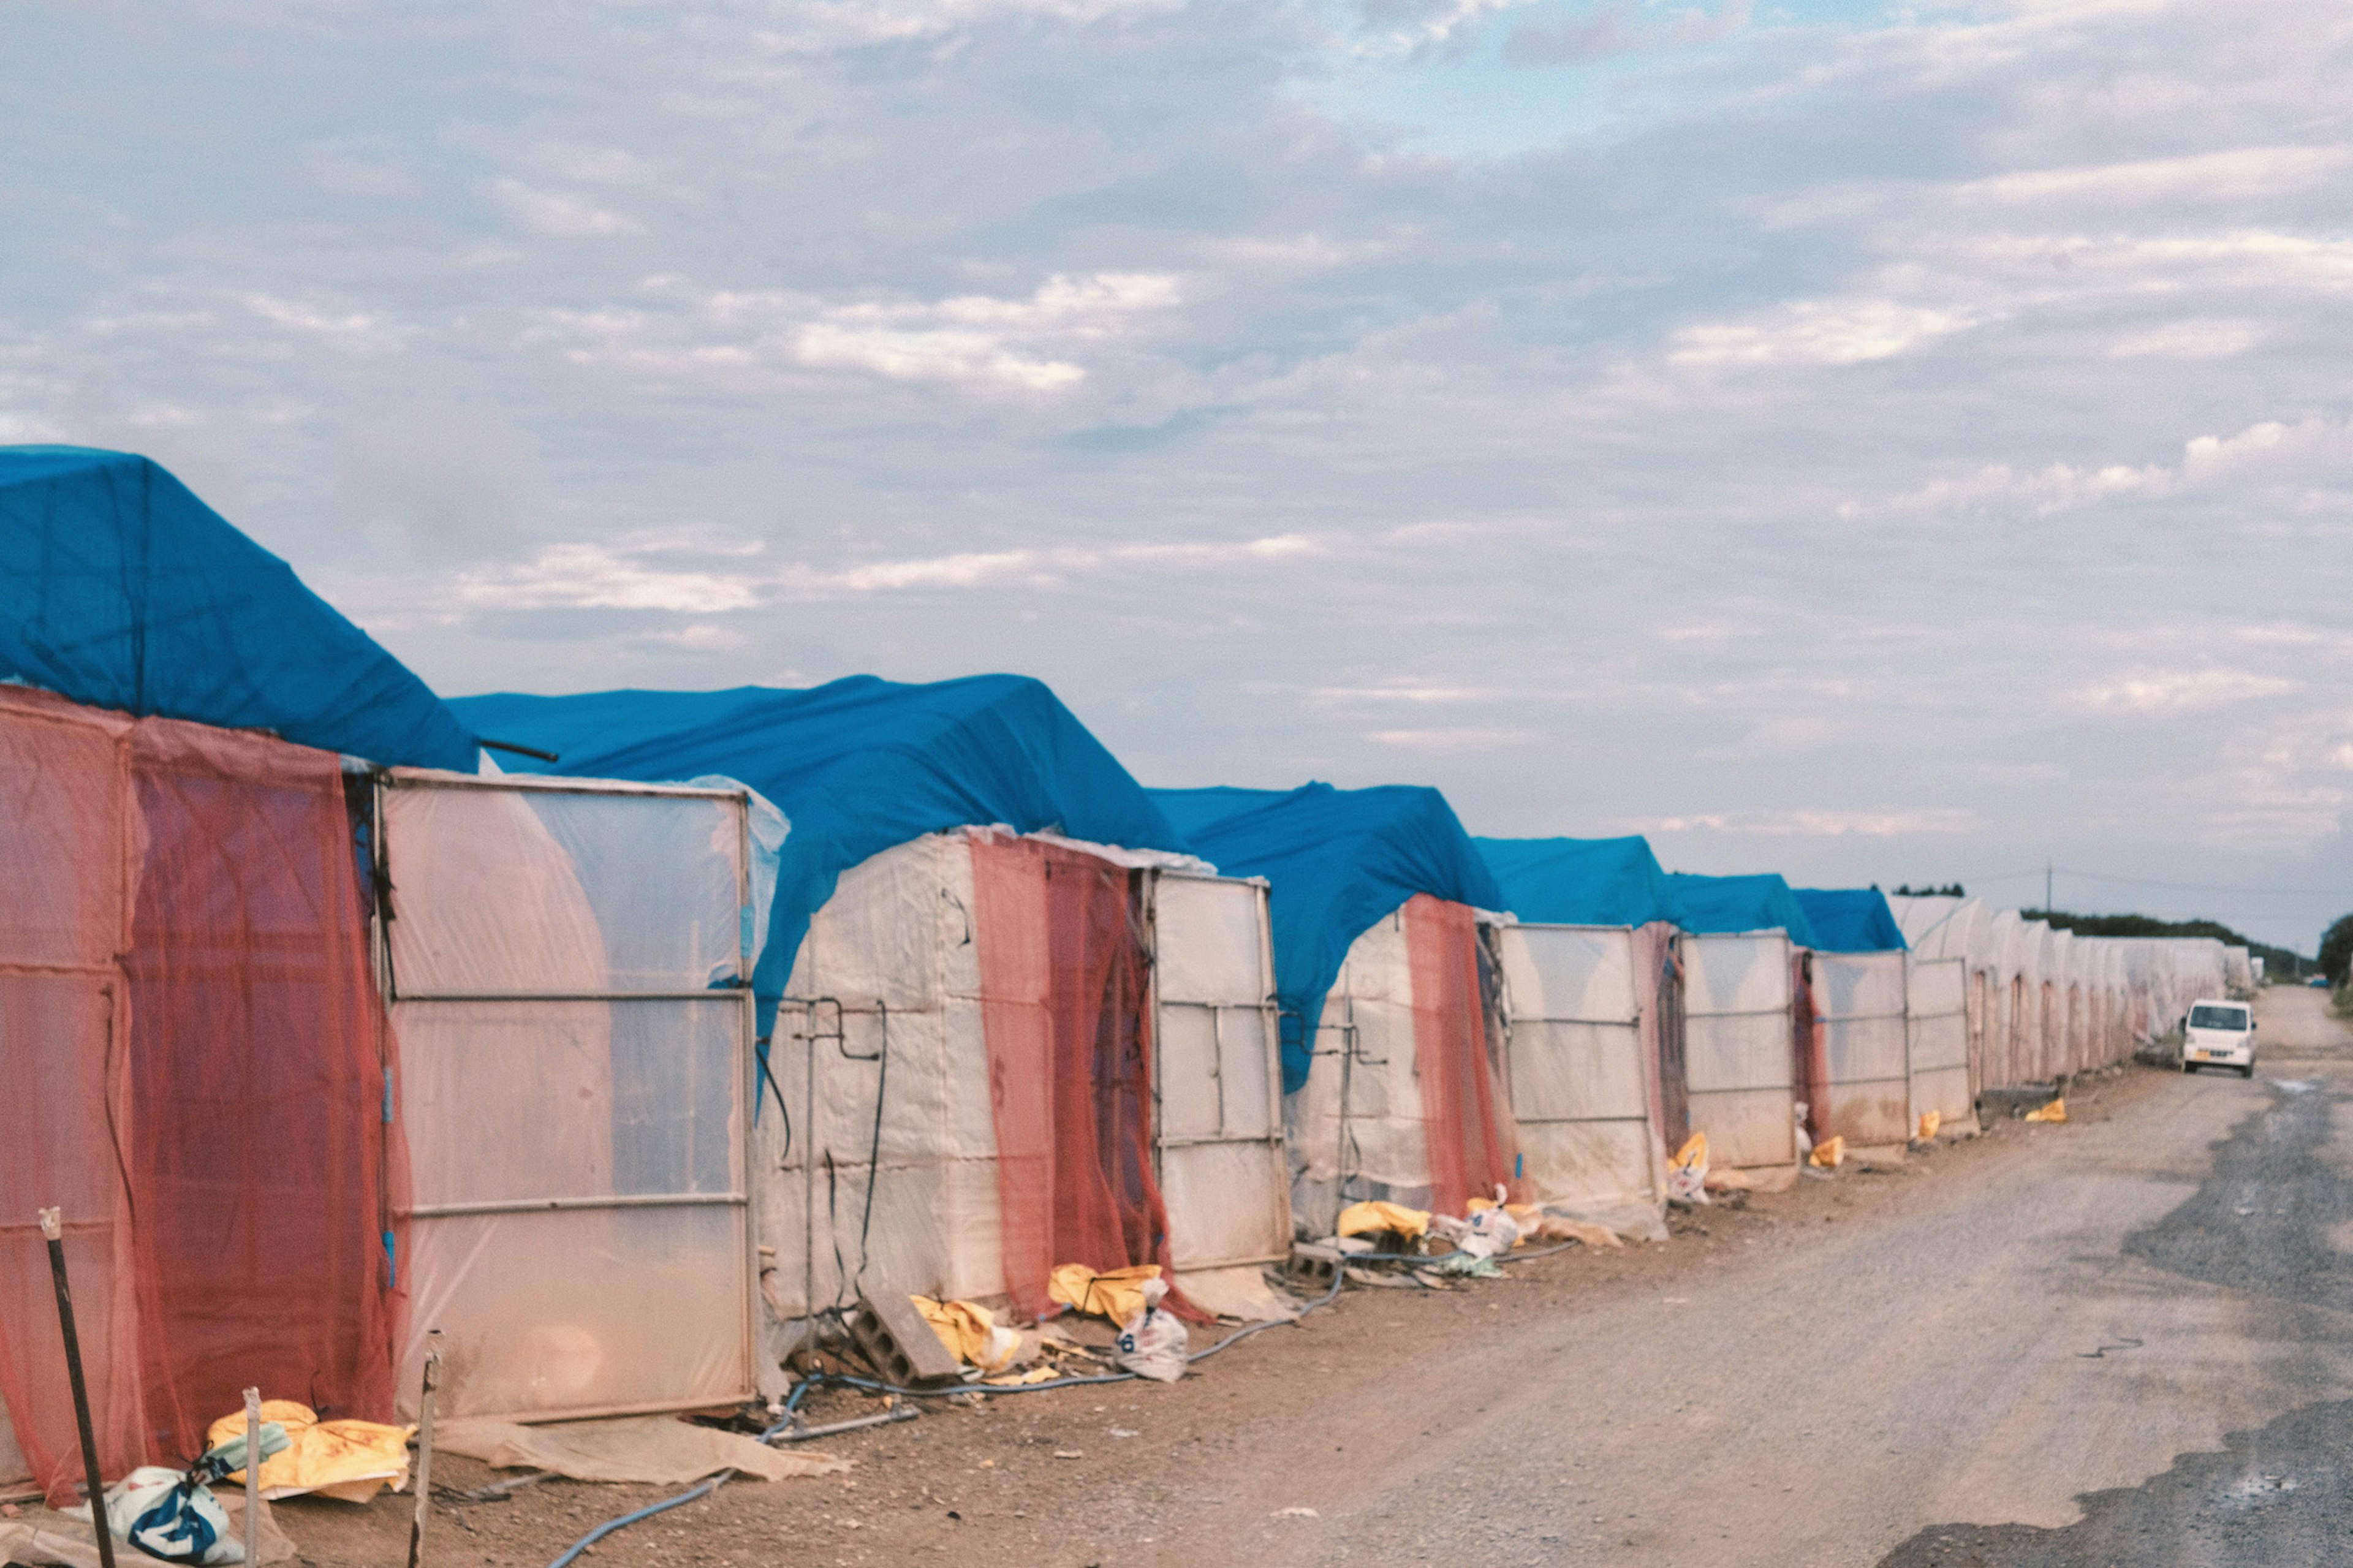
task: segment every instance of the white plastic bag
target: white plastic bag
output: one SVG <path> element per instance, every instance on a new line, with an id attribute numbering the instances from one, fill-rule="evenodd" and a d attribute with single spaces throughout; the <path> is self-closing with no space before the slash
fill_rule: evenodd
<path id="1" fill-rule="evenodd" d="M 1667 1176 L 1666 1195 L 1670 1201 L 1691 1205 L 1709 1204 L 1705 1190 L 1708 1169 L 1707 1140 L 1704 1131 L 1693 1133 L 1670 1162 Z"/>
<path id="2" fill-rule="evenodd" d="M 1120 1367 L 1155 1380 L 1171 1384 L 1185 1376 L 1190 1339 L 1183 1324 L 1158 1305 L 1168 1289 L 1166 1281 L 1157 1278 L 1145 1281 L 1142 1287 L 1145 1306 L 1124 1325 L 1114 1344 L 1114 1361 Z"/>
<path id="3" fill-rule="evenodd" d="M 1473 1258 L 1490 1258 L 1508 1253 L 1517 1245 L 1522 1234 L 1518 1222 L 1499 1204 L 1495 1206 L 1481 1209 L 1472 1214 L 1455 1244 L 1458 1250 Z"/>
<path id="4" fill-rule="evenodd" d="M 117 1539 L 130 1543 L 149 1556 L 167 1561 L 207 1565 L 244 1563 L 244 1546 L 234 1537 L 226 1513 L 208 1488 L 193 1474 L 153 1466 L 137 1468 L 105 1490 L 107 1525 Z M 89 1518 L 87 1503 L 62 1511 L 72 1517 Z"/>

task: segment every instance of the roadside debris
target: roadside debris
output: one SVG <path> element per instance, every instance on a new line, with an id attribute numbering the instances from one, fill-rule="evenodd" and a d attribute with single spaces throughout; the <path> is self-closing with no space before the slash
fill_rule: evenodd
<path id="1" fill-rule="evenodd" d="M 2027 1113 L 2023 1119 L 2030 1122 L 2051 1123 L 2065 1123 L 2068 1120 L 2064 1098 L 2052 1100 L 2039 1109 Z"/>

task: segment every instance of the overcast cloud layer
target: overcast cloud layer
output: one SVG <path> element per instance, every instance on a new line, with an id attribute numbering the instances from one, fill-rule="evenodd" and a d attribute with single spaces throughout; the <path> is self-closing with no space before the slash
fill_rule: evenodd
<path id="1" fill-rule="evenodd" d="M 1669 865 L 1830 884 L 1957 877 L 2003 902 L 2039 901 L 2050 856 L 2061 905 L 2211 913 L 2297 947 L 2353 902 L 2353 14 L 2337 0 L 2032 0 L 1948 6 L 1615 0 L 816 0 L 803 4 L 12 5 L 0 79 L 0 437 L 142 449 L 169 465 L 445 692 L 813 682 L 862 670 L 913 680 L 999 668 L 1042 676 L 1148 784 L 1437 783 L 1476 832 L 1648 833 Z"/>

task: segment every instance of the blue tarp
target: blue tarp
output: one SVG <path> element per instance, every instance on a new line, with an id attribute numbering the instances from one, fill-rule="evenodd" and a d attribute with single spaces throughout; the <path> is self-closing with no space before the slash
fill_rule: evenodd
<path id="1" fill-rule="evenodd" d="M 745 688 L 710 692 L 614 691 L 564 697 L 502 694 L 452 700 L 452 709 L 483 735 L 559 753 L 551 772 L 660 783 L 717 773 L 745 783 L 780 807 L 791 824 L 780 858 L 767 941 L 754 969 L 761 1034 L 767 1034 L 811 915 L 831 896 L 840 874 L 879 852 L 934 831 L 993 823 L 1134 848 L 1185 852 L 1187 843 L 1124 769 L 1040 681 L 1006 675 L 987 675 L 926 685 L 898 684 L 862 675 L 807 690 Z"/>
<path id="2" fill-rule="evenodd" d="M 1817 940 L 1811 944 L 1818 952 L 1855 952 L 1907 949 L 1908 944 L 1883 895 L 1878 889 L 1796 889 L 1792 892 L 1807 916 Z"/>
<path id="3" fill-rule="evenodd" d="M 1683 930 L 1704 934 L 1784 929 L 1795 946 L 1815 948 L 1814 932 L 1805 910 L 1785 880 L 1776 873 L 1720 877 L 1672 872 L 1669 878 L 1683 910 Z"/>
<path id="4" fill-rule="evenodd" d="M 471 772 L 477 756 L 472 735 L 419 679 L 301 583 L 288 565 L 245 537 L 156 463 L 134 455 L 77 447 L 0 447 L 0 673 L 96 707 L 274 732 L 290 741 L 390 764 L 427 765 Z"/>
<path id="5" fill-rule="evenodd" d="M 1493 911 L 1505 908 L 1501 889 L 1441 793 L 1430 787 L 1388 786 L 1347 790 L 1314 782 L 1290 792 L 1219 788 L 1148 792 L 1198 854 L 1229 876 L 1258 876 L 1268 879 L 1278 996 L 1284 1013 L 1282 1062 L 1285 1092 L 1296 1091 L 1306 1079 L 1315 1026 L 1349 947 L 1357 937 L 1419 892 Z"/>
<path id="6" fill-rule="evenodd" d="M 1659 920 L 1682 925 L 1681 907 L 1672 885 L 1643 837 L 1633 836 L 1603 839 L 1553 838 L 1514 839 L 1478 837 L 1472 840 L 1497 880 L 1510 911 L 1524 921 L 1578 925 L 1637 926 Z"/>

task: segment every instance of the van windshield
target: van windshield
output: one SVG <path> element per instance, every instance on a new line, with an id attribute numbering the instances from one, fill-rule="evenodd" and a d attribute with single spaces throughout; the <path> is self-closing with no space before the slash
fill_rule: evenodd
<path id="1" fill-rule="evenodd" d="M 2245 1007 L 2202 1005 L 2193 1008 L 2189 1022 L 2191 1027 L 2243 1032 L 2248 1028 L 2248 1015 Z"/>

